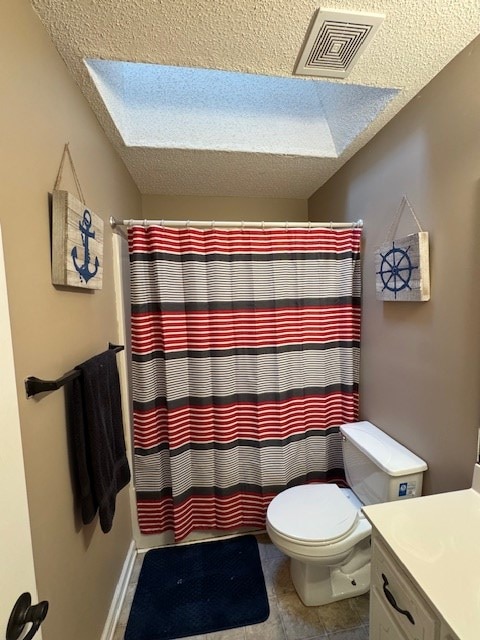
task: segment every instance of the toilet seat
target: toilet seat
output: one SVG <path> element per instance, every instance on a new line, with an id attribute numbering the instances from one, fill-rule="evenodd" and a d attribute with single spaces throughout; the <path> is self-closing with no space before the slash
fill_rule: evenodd
<path id="1" fill-rule="evenodd" d="M 269 526 L 281 536 L 307 546 L 312 545 L 316 546 L 330 545 L 347 538 L 357 526 L 359 518 L 359 511 L 352 504 L 336 484 L 313 484 L 293 487 L 284 491 L 275 497 L 270 504 L 267 511 L 267 518 Z"/>

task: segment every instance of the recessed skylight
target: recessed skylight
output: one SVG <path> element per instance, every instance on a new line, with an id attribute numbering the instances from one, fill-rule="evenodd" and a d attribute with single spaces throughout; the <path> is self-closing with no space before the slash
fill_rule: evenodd
<path id="1" fill-rule="evenodd" d="M 398 90 L 337 84 L 307 79 L 246 74 L 235 72 L 89 59 L 85 64 L 126 146 L 137 147 L 214 150 L 294 155 L 329 158 L 337 157 L 382 110 L 396 94 Z M 354 110 L 355 118 L 345 117 L 346 111 L 350 115 Z"/>

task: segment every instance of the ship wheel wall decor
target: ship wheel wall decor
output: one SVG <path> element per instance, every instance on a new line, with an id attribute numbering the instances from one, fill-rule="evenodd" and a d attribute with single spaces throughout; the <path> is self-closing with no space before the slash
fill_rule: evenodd
<path id="1" fill-rule="evenodd" d="M 429 265 L 429 255 L 428 232 L 421 231 L 410 235 L 387 242 L 378 248 L 375 254 L 376 288 L 376 298 L 385 301 L 426 301 L 430 299 Z"/>

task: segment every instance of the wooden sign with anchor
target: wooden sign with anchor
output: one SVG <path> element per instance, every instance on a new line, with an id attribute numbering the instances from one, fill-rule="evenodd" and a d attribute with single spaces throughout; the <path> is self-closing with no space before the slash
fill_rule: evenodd
<path id="1" fill-rule="evenodd" d="M 52 223 L 52 283 L 56 285 L 63 285 L 88 289 L 101 289 L 103 272 L 103 220 L 86 205 L 67 143 L 65 147 L 53 194 Z M 65 156 L 68 156 L 72 169 L 80 200 L 68 192 L 57 188 L 60 182 Z"/>

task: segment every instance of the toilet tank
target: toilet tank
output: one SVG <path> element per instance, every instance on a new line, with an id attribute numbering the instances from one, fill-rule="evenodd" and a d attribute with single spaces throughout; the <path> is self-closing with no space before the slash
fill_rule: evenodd
<path id="1" fill-rule="evenodd" d="M 413 498 L 422 494 L 423 474 L 428 465 L 420 458 L 369 422 L 363 421 L 340 426 L 346 478 L 350 487 L 364 505 Z"/>

